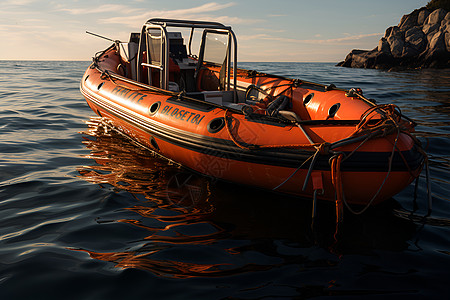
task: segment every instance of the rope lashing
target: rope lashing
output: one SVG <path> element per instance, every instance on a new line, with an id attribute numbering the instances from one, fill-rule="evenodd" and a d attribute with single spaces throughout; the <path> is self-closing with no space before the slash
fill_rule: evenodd
<path id="1" fill-rule="evenodd" d="M 343 215 L 343 192 L 341 168 L 341 163 L 344 156 L 343 154 L 337 154 L 339 155 L 333 157 L 331 160 L 331 171 L 332 183 L 335 188 L 336 194 L 336 222 L 339 223 L 342 221 Z"/>
<path id="2" fill-rule="evenodd" d="M 313 198 L 312 215 L 313 223 L 316 216 L 317 210 L 317 196 L 318 194 L 323 195 L 324 193 L 324 188 L 323 183 L 322 172 L 320 171 L 313 171 L 311 175 L 312 179 L 314 193 L 313 194 Z"/>
<path id="3" fill-rule="evenodd" d="M 313 149 L 317 149 L 315 148 L 321 146 L 322 143 L 304 144 L 294 144 L 272 145 L 265 145 L 245 144 L 243 143 L 238 141 L 233 134 L 232 130 L 229 123 L 231 119 L 233 118 L 228 115 L 233 112 L 231 112 L 227 109 L 226 109 L 224 114 L 225 126 L 229 136 L 236 146 L 237 146 L 242 149 L 249 150 L 265 149 L 276 148 L 294 148 Z"/>
<path id="4" fill-rule="evenodd" d="M 249 145 L 238 141 L 235 137 L 230 127 L 230 112 L 226 109 L 224 116 L 227 131 L 232 141 L 241 149 L 254 150 L 272 148 L 292 148 L 316 150 L 309 158 L 302 162 L 300 166 L 285 180 L 272 190 L 278 189 L 291 179 L 307 162 L 311 160 L 302 188 L 303 192 L 306 188 L 319 155 L 333 155 L 330 161 L 332 182 L 336 195 L 336 209 L 337 221 L 341 220 L 344 205 L 354 214 L 360 214 L 367 210 L 375 200 L 381 191 L 391 173 L 394 154 L 398 150 L 397 145 L 400 133 L 404 133 L 412 137 L 414 142 L 417 146 L 418 150 L 426 156 L 418 140 L 410 134 L 411 128 L 411 121 L 407 124 L 402 120 L 402 116 L 398 107 L 394 105 L 377 105 L 371 107 L 365 112 L 361 116 L 359 124 L 356 126 L 355 131 L 346 138 L 332 143 L 325 142 L 321 143 L 278 145 Z M 387 136 L 396 132 L 396 137 L 388 163 L 388 171 L 381 185 L 366 206 L 360 211 L 355 211 L 348 205 L 343 188 L 341 167 L 342 163 L 350 157 L 369 140 Z M 334 149 L 356 143 L 360 143 L 352 152 L 346 155 L 335 151 Z M 430 184 L 428 184 L 429 196 L 429 207 L 431 207 L 431 197 Z M 401 155 L 403 161 L 409 170 L 411 170 L 405 158 Z M 372 121 L 374 117 L 375 112 L 381 119 Z"/>

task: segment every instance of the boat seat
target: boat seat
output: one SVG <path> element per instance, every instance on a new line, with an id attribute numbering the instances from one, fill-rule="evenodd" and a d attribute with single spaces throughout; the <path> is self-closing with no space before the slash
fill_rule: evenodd
<path id="1" fill-rule="evenodd" d="M 224 106 L 234 109 L 238 110 L 242 110 L 242 107 L 246 105 L 247 104 L 241 103 L 235 103 L 229 102 L 231 103 L 225 103 Z"/>
<path id="2" fill-rule="evenodd" d="M 176 60 L 171 57 L 169 57 L 169 81 L 175 82 L 179 82 L 181 70 Z"/>
<path id="3" fill-rule="evenodd" d="M 291 111 L 284 110 L 280 110 L 278 113 L 283 117 L 287 119 L 292 121 L 299 122 L 301 121 L 301 119 L 295 112 Z"/>
<path id="4" fill-rule="evenodd" d="M 219 77 L 215 74 L 217 73 L 207 68 L 205 68 L 201 67 L 199 71 L 196 78 L 197 82 L 197 90 L 200 91 L 219 91 L 220 89 L 220 84 Z"/>
<path id="5" fill-rule="evenodd" d="M 180 92 L 180 88 L 178 84 L 176 82 L 170 81 L 169 80 L 168 87 L 169 91 L 176 92 Z"/>

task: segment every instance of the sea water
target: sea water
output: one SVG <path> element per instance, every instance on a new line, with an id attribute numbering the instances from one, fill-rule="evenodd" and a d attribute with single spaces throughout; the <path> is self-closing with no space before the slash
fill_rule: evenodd
<path id="1" fill-rule="evenodd" d="M 400 107 L 403 113 L 417 122 L 416 134 L 427 149 L 430 165 L 433 207 L 428 217 L 427 192 L 424 171 L 419 180 L 415 201 L 414 183 L 385 203 L 356 216 L 346 210 L 342 226 L 336 227 L 333 203 L 318 203 L 316 223 L 311 227 L 311 199 L 299 199 L 207 179 L 190 173 L 138 146 L 104 126 L 89 108 L 79 91 L 79 82 L 90 62 L 22 61 L 0 61 L 0 299 L 295 299 L 314 298 L 415 299 L 448 297 L 450 274 L 450 70 L 423 70 L 399 72 L 339 68 L 330 63 L 242 63 L 240 67 L 346 88 L 362 88 L 366 97 L 375 99 L 379 104 L 392 103 Z"/>

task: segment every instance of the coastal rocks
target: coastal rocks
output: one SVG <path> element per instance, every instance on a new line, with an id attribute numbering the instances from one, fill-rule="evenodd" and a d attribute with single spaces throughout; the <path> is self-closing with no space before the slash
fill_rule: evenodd
<path id="1" fill-rule="evenodd" d="M 428 17 L 430 13 L 429 11 L 425 9 L 426 10 L 421 10 L 419 13 L 418 18 L 418 22 L 417 20 L 418 25 L 424 25 L 425 21 Z"/>
<path id="2" fill-rule="evenodd" d="M 390 46 L 389 42 L 384 37 L 380 39 L 379 44 L 377 50 L 378 52 L 387 53 L 387 54 L 391 53 Z"/>
<path id="3" fill-rule="evenodd" d="M 426 49 L 427 44 L 427 40 L 426 36 L 419 26 L 416 26 L 406 31 L 405 36 L 405 41 L 407 45 L 420 53 L 424 50 Z"/>
<path id="4" fill-rule="evenodd" d="M 445 17 L 447 13 L 444 9 L 440 8 L 441 9 L 437 9 L 431 13 L 428 17 L 426 21 L 427 24 L 439 24 Z"/>
<path id="5" fill-rule="evenodd" d="M 445 32 L 445 36 L 444 40 L 445 38 L 446 48 L 447 52 L 450 52 L 450 32 L 447 32 L 446 34 Z"/>
<path id="6" fill-rule="evenodd" d="M 450 12 L 440 8 L 430 12 L 426 8 L 422 8 L 402 17 L 398 26 L 393 26 L 388 28 L 375 49 L 371 50 L 352 50 L 338 66 L 357 68 L 368 68 L 385 69 L 398 68 L 402 69 L 413 68 L 450 68 Z"/>

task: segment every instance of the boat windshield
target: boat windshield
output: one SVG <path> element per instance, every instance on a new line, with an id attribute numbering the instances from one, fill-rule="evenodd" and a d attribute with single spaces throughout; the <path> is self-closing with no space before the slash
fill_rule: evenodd
<path id="1" fill-rule="evenodd" d="M 209 62 L 221 65 L 225 63 L 225 60 L 227 56 L 228 39 L 228 35 L 223 33 L 220 34 L 216 33 L 208 33 L 206 36 L 205 43 L 204 58 L 203 58 L 205 62 Z"/>

